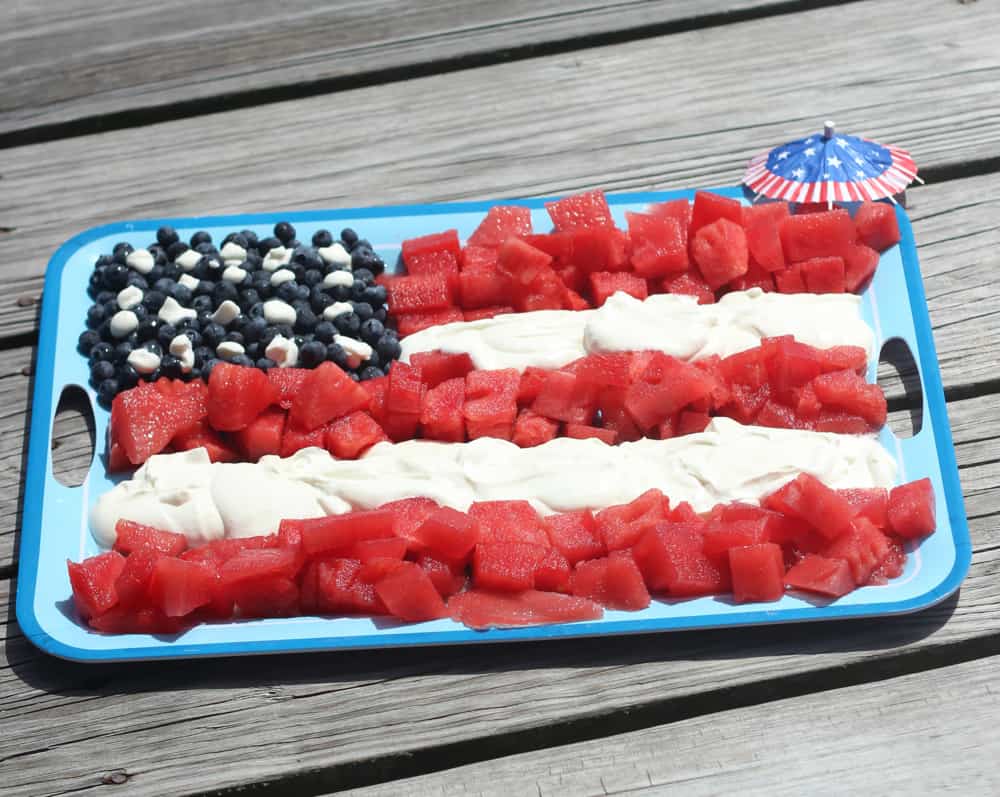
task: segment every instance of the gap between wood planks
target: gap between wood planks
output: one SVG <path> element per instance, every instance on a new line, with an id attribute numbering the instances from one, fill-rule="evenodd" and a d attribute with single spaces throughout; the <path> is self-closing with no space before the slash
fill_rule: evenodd
<path id="1" fill-rule="evenodd" d="M 773 5 L 714 12 L 658 23 L 627 27 L 614 31 L 589 33 L 554 39 L 550 41 L 498 48 L 414 64 L 406 64 L 358 73 L 264 88 L 225 92 L 215 96 L 171 103 L 160 107 L 144 107 L 46 124 L 0 133 L 0 149 L 39 143 L 199 116 L 203 114 L 235 110 L 419 78 L 616 44 L 784 15 L 833 6 L 852 4 L 860 0 L 787 0 Z"/>

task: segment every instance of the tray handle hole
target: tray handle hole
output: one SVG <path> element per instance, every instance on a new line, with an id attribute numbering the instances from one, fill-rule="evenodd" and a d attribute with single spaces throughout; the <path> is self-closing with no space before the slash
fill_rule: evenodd
<path id="1" fill-rule="evenodd" d="M 902 338 L 895 337 L 888 340 L 883 344 L 879 358 L 878 384 L 885 390 L 889 410 L 888 425 L 897 438 L 910 438 L 919 433 L 922 427 L 923 413 L 923 399 L 922 388 L 918 369 L 908 343 Z"/>
<path id="2" fill-rule="evenodd" d="M 65 386 L 59 398 L 53 424 L 51 448 L 52 470 L 54 478 L 62 485 L 72 488 L 80 486 L 84 481 L 91 466 L 94 454 L 96 433 L 92 404 L 87 394 L 79 385 Z"/>

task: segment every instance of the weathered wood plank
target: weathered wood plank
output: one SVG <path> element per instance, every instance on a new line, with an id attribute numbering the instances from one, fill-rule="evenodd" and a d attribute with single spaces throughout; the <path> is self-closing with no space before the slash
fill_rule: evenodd
<path id="1" fill-rule="evenodd" d="M 15 230 L 0 237 L 0 270 L 10 289 L 0 305 L 0 338 L 29 331 L 34 323 L 34 310 L 15 306 L 14 296 L 39 291 L 46 258 L 60 240 L 85 227 L 121 218 L 340 206 L 566 192 L 593 185 L 619 189 L 717 185 L 739 181 L 747 159 L 761 149 L 802 133 L 832 115 L 843 127 L 908 146 L 924 166 L 942 167 L 994 155 L 1000 134 L 996 80 L 1000 56 L 982 31 L 1000 23 L 1000 7 L 990 4 L 961 5 L 941 0 L 891 0 L 877 4 L 854 4 L 720 27 L 709 36 L 697 31 L 139 128 L 8 150 L 4 159 L 0 225 Z M 761 46 L 761 41 L 811 41 L 803 51 Z M 818 62 L 824 64 L 821 81 L 802 83 Z M 354 109 L 364 123 L 344 124 L 345 109 Z M 897 22 L 904 15 L 910 22 L 902 33 Z M 280 189 L 269 175 L 280 175 Z"/>
<path id="2" fill-rule="evenodd" d="M 954 402 L 951 409 L 975 550 L 972 568 L 959 596 L 922 613 L 882 620 L 539 644 L 250 659 L 86 667 L 44 657 L 11 626 L 0 659 L 0 718 L 4 723 L 0 757 L 17 756 L 6 781 L 9 794 L 57 793 L 97 786 L 110 771 L 124 771 L 129 781 L 115 788 L 129 794 L 207 791 L 265 780 L 292 778 L 285 786 L 329 790 L 350 784 L 360 769 L 397 775 L 417 760 L 447 767 L 449 747 L 436 759 L 432 748 L 457 744 L 474 761 L 489 737 L 523 732 L 540 744 L 554 732 L 553 723 L 573 722 L 608 734 L 629 711 L 651 711 L 657 723 L 669 721 L 679 702 L 697 700 L 700 711 L 725 710 L 735 699 L 748 704 L 781 695 L 788 683 L 840 685 L 853 668 L 863 667 L 867 678 L 913 669 L 912 662 L 952 663 L 957 656 L 984 655 L 1000 651 L 1000 465 L 990 453 L 999 431 L 991 397 Z M 5 604 L 9 582 L 0 582 L 0 605 Z"/>
<path id="3" fill-rule="evenodd" d="M 0 133 L 147 108 L 157 112 L 171 105 L 248 92 L 301 91 L 303 84 L 372 79 L 373 74 L 405 77 L 407 71 L 434 69 L 437 64 L 491 56 L 497 60 L 510 52 L 588 37 L 621 35 L 653 26 L 661 30 L 750 13 L 767 14 L 789 6 L 780 0 L 621 0 L 600 3 L 593 0 L 517 0 L 500 3 L 376 0 L 361 2 L 295 0 L 277 5 L 266 0 L 231 0 L 209 3 L 187 0 L 131 3 L 106 2 L 98 10 L 78 0 L 45 0 L 33 3 L 7 3 L 0 10 Z"/>
<path id="4" fill-rule="evenodd" d="M 355 797 L 442 797 L 446 795 L 567 797 L 662 794 L 673 787 L 686 795 L 788 795 L 865 792 L 875 783 L 883 793 L 908 792 L 918 782 L 920 792 L 996 793 L 1000 788 L 1000 770 L 995 765 L 1000 739 L 986 728 L 975 731 L 969 717 L 991 718 L 1000 715 L 1000 699 L 994 685 L 1000 657 L 992 657 L 906 676 L 692 718 L 671 724 L 588 742 L 514 756 L 339 794 Z"/>

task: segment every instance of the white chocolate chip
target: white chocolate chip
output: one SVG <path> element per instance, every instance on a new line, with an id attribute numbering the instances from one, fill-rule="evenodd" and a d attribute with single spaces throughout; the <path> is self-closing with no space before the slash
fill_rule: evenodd
<path id="1" fill-rule="evenodd" d="M 111 318 L 110 325 L 110 330 L 113 336 L 117 338 L 124 338 L 131 334 L 138 326 L 139 322 L 135 313 L 130 310 L 120 310 Z"/>
<path id="2" fill-rule="evenodd" d="M 231 241 L 225 244 L 220 251 L 220 255 L 226 264 L 234 263 L 238 264 L 246 260 L 247 253 L 246 249 Z"/>
<path id="3" fill-rule="evenodd" d="M 130 285 L 118 292 L 116 299 L 118 306 L 123 310 L 131 310 L 135 307 L 140 304 L 143 298 L 143 291 L 134 285 Z"/>
<path id="4" fill-rule="evenodd" d="M 201 260 L 202 255 L 195 250 L 188 249 L 175 258 L 174 263 L 183 271 L 188 272 L 193 270 Z"/>
<path id="5" fill-rule="evenodd" d="M 234 302 L 230 300 L 224 300 L 213 314 L 211 318 L 213 322 L 225 326 L 229 324 L 240 315 L 241 311 L 238 305 Z"/>
<path id="6" fill-rule="evenodd" d="M 296 320 L 296 313 L 293 307 L 281 300 L 273 299 L 265 302 L 263 307 L 265 320 L 271 324 L 286 324 L 293 325 Z"/>
<path id="7" fill-rule="evenodd" d="M 262 268 L 267 271 L 272 272 L 291 262 L 292 251 L 282 246 L 272 248 L 268 251 L 262 262 Z"/>
<path id="8" fill-rule="evenodd" d="M 160 365 L 161 360 L 159 356 L 145 348 L 140 348 L 132 351 L 127 358 L 127 362 L 140 374 L 149 374 L 156 370 Z"/>
<path id="9" fill-rule="evenodd" d="M 221 358 L 229 360 L 245 353 L 244 347 L 239 343 L 232 341 L 222 341 L 216 348 L 216 354 Z"/>
<path id="10" fill-rule="evenodd" d="M 270 279 L 271 286 L 277 286 L 287 282 L 295 280 L 295 274 L 291 270 L 282 268 L 274 272 Z"/>
<path id="11" fill-rule="evenodd" d="M 198 287 L 200 280 L 186 273 L 180 276 L 178 280 L 179 284 L 183 285 L 193 291 Z"/>
<path id="12" fill-rule="evenodd" d="M 222 275 L 222 279 L 235 284 L 239 284 L 243 282 L 247 275 L 247 271 L 237 266 L 230 265 L 225 268 Z"/>
<path id="13" fill-rule="evenodd" d="M 174 337 L 171 342 L 169 348 L 169 352 L 176 357 L 177 357 L 181 364 L 181 368 L 184 373 L 190 372 L 194 366 L 195 358 L 192 344 L 190 338 L 186 335 L 181 334 Z"/>
<path id="14" fill-rule="evenodd" d="M 326 275 L 323 280 L 323 286 L 328 287 L 340 286 L 349 287 L 354 284 L 354 276 L 349 271 L 334 271 Z"/>
<path id="15" fill-rule="evenodd" d="M 197 317 L 197 313 L 194 309 L 182 307 L 173 297 L 167 297 L 157 314 L 160 319 L 170 324 L 176 324 L 184 319 L 193 319 Z"/>
<path id="16" fill-rule="evenodd" d="M 207 263 L 208 268 L 213 269 L 218 269 L 222 265 L 218 259 L 211 257 L 213 258 L 208 258 Z"/>
<path id="17" fill-rule="evenodd" d="M 298 357 L 298 347 L 294 340 L 293 340 L 277 334 L 268 345 L 265 351 L 265 356 L 273 361 L 280 368 L 293 367 L 297 365 Z"/>
<path id="18" fill-rule="evenodd" d="M 354 308 L 350 303 L 344 302 L 336 302 L 323 309 L 323 316 L 325 320 L 332 321 L 342 314 L 353 312 Z"/>
<path id="19" fill-rule="evenodd" d="M 341 346 L 348 355 L 348 366 L 351 368 L 357 368 L 362 361 L 369 359 L 373 350 L 369 345 L 356 339 L 341 335 L 334 336 L 334 342 Z"/>
<path id="20" fill-rule="evenodd" d="M 148 274 L 153 268 L 155 264 L 155 258 L 147 249 L 137 249 L 126 255 L 126 265 L 132 268 L 136 271 L 142 274 Z"/>
<path id="21" fill-rule="evenodd" d="M 343 246 L 338 241 L 330 246 L 319 248 L 317 252 L 324 262 L 331 265 L 349 267 L 351 262 L 351 256 Z"/>

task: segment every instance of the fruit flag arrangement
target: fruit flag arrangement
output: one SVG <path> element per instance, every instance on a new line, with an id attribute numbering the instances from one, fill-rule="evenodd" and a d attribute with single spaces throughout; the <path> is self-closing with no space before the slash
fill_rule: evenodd
<path id="1" fill-rule="evenodd" d="M 138 251 L 123 243 L 98 261 L 90 286 L 95 301 L 80 339 L 100 401 L 111 406 L 108 470 L 129 470 L 156 454 L 205 448 L 213 462 L 251 461 L 316 445 L 340 460 L 358 458 L 375 444 L 421 438 L 450 444 L 495 436 L 527 449 L 559 437 L 596 438 L 604 445 L 698 433 L 717 415 L 748 424 L 844 434 L 875 433 L 886 421 L 886 403 L 879 386 L 865 383 L 868 352 L 854 345 L 819 349 L 784 335 L 735 354 L 687 362 L 655 350 L 591 354 L 559 368 L 477 370 L 468 354 L 425 351 L 400 362 L 400 339 L 434 326 L 544 310 L 584 311 L 601 306 L 617 291 L 642 299 L 657 293 L 687 294 L 703 305 L 750 288 L 789 294 L 860 292 L 871 278 L 881 251 L 900 240 L 892 207 L 870 202 L 855 210 L 775 203 L 746 207 L 710 192 L 626 214 L 628 230 L 618 229 L 600 190 L 546 204 L 554 229 L 536 234 L 526 207 L 494 206 L 463 246 L 454 229 L 402 242 L 403 276 L 390 276 L 368 242 L 345 229 L 338 240 L 322 229 L 303 247 L 289 224 L 278 224 L 273 239 L 258 239 L 250 230 L 229 235 L 218 250 L 204 232 L 183 243 L 172 229 L 160 229 L 156 244 Z M 420 497 L 330 517 L 283 521 L 273 534 L 191 546 L 183 535 L 119 520 L 114 549 L 69 567 L 76 607 L 93 629 L 109 632 L 170 633 L 202 621 L 304 614 L 387 614 L 409 622 L 449 616 L 474 628 L 594 619 L 607 609 L 641 610 L 654 595 L 676 598 L 730 594 L 736 602 L 777 600 L 788 588 L 830 598 L 897 576 L 905 560 L 904 543 L 934 531 L 933 491 L 927 479 L 887 489 L 833 490 L 804 472 L 756 505 L 728 502 L 702 514 L 653 490 L 626 504 L 540 517 L 525 500 L 476 502 L 465 513 Z"/>

